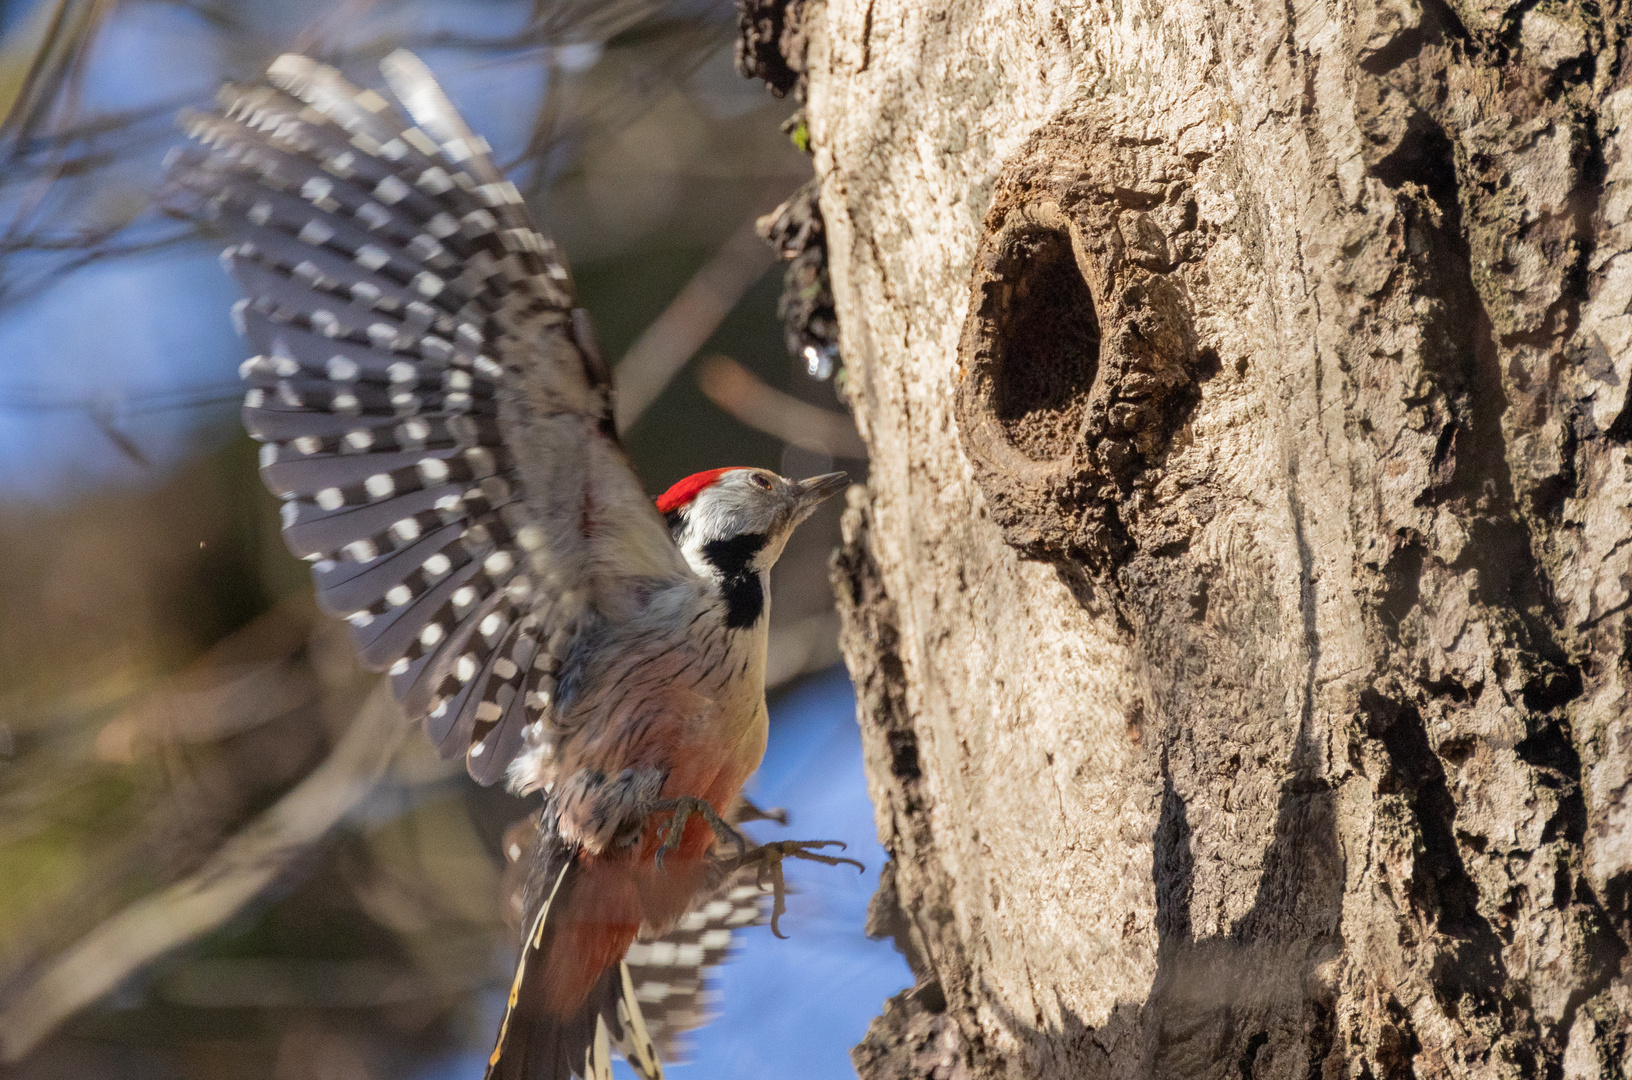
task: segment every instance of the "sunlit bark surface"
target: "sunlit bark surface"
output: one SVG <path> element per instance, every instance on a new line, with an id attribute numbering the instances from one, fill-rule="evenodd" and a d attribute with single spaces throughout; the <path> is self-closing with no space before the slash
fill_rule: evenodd
<path id="1" fill-rule="evenodd" d="M 1632 99 L 1620 3 L 1372 2 L 807 0 L 796 17 L 849 393 L 873 460 L 868 490 L 854 492 L 837 573 L 881 833 L 895 859 L 874 926 L 898 934 L 921 984 L 890 1004 L 856 1055 L 863 1077 L 1625 1077 L 1632 1068 L 1628 898 L 1632 869 L 1629 562 L 1632 558 Z"/>

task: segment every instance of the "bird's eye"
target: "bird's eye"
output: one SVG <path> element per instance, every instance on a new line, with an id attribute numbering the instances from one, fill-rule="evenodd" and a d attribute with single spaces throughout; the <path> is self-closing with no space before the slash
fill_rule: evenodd
<path id="1" fill-rule="evenodd" d="M 756 473 L 752 473 L 749 477 L 750 482 L 761 489 L 770 490 L 772 486 L 771 482 L 763 475 Z"/>

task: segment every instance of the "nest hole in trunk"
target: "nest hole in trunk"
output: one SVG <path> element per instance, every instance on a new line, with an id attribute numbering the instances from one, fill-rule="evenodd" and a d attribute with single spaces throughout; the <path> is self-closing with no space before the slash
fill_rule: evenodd
<path id="1" fill-rule="evenodd" d="M 1088 394 L 1098 370 L 1100 334 L 1093 299 L 1077 265 L 1068 233 L 1037 229 L 1015 237 L 1002 254 L 994 276 L 1002 283 L 995 317 L 991 409 L 1013 447 L 1035 461 L 1047 461 L 1070 456 L 1080 438 L 1088 406 Z"/>

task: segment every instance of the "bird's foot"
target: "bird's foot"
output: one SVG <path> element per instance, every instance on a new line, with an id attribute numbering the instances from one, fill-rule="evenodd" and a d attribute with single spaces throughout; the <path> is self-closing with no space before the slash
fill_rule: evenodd
<path id="1" fill-rule="evenodd" d="M 859 872 L 865 872 L 865 865 L 852 858 L 821 853 L 815 849 L 836 846 L 843 850 L 847 846 L 840 840 L 823 840 L 819 841 L 777 841 L 756 846 L 745 852 L 740 852 L 730 866 L 731 872 L 746 866 L 757 866 L 760 888 L 765 888 L 767 876 L 774 895 L 771 927 L 773 934 L 779 938 L 786 938 L 779 930 L 779 917 L 786 912 L 785 899 L 786 887 L 781 864 L 785 857 L 815 862 L 831 866 L 846 864 L 855 866 Z"/>
<path id="2" fill-rule="evenodd" d="M 654 808 L 654 812 L 672 811 L 672 816 L 659 833 L 663 840 L 655 852 L 655 861 L 658 869 L 663 870 L 665 855 L 679 848 L 688 819 L 694 814 L 703 818 L 721 842 L 734 845 L 739 863 L 750 854 L 750 843 L 744 835 L 723 819 L 708 801 L 690 796 L 682 796 L 673 799 L 663 800 Z"/>

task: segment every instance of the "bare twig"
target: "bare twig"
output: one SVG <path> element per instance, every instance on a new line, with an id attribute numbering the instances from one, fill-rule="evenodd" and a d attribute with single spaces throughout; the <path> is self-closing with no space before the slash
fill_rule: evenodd
<path id="1" fill-rule="evenodd" d="M 102 760 L 129 763 L 142 751 L 180 743 L 202 743 L 225 738 L 277 718 L 314 699 L 320 690 L 314 675 L 303 666 L 275 661 L 204 668 L 180 686 L 167 687 L 117 716 L 97 734 L 96 751 Z"/>
<path id="2" fill-rule="evenodd" d="M 7 104 L 0 125 L 0 157 L 15 158 L 19 140 L 28 137 L 45 124 L 55 122 L 59 127 L 77 118 L 83 80 L 97 31 L 117 0 L 59 0 L 36 41 L 31 34 L 22 47 L 34 49 L 28 71 Z M 6 234 L 9 240 L 24 231 L 25 225 L 48 200 L 54 184 L 63 174 L 63 147 L 53 147 L 41 172 L 30 180 L 29 189 L 19 200 Z"/>
<path id="3" fill-rule="evenodd" d="M 0 308 L 13 306 L 37 296 L 57 281 L 84 267 L 101 261 L 155 252 L 175 246 L 191 238 L 191 230 L 176 236 L 169 236 L 157 240 L 95 246 L 54 262 L 49 268 L 24 281 L 16 282 L 0 278 Z"/>
<path id="4" fill-rule="evenodd" d="M 162 122 L 162 134 L 169 138 L 172 130 L 169 120 L 181 106 L 197 102 L 200 96 L 197 92 L 171 97 L 153 104 L 123 111 L 99 113 L 91 117 L 68 120 L 50 131 L 19 138 L 15 148 L 17 159 L 8 167 L 12 170 L 25 167 L 30 158 L 57 152 L 77 142 L 90 142 L 114 135 L 150 142 L 154 133 L 137 131 L 142 125 Z"/>
<path id="5" fill-rule="evenodd" d="M 620 433 L 632 426 L 685 364 L 707 340 L 752 285 L 772 266 L 774 254 L 755 232 L 753 217 L 743 224 L 685 286 L 665 310 L 638 338 L 617 366 L 614 375 L 618 405 L 618 428 Z"/>
<path id="6" fill-rule="evenodd" d="M 113 0 L 58 0 L 38 11 L 33 20 L 16 32 L 14 39 L 5 42 L 4 59 L 9 63 L 20 63 L 26 54 L 29 64 L 17 81 L 0 89 L 0 137 L 29 133 L 44 123 L 62 87 L 82 71 L 83 60 L 98 27 L 113 7 Z"/>
<path id="7" fill-rule="evenodd" d="M 292 47 L 293 51 L 320 57 L 327 56 L 332 51 L 326 46 L 329 39 L 356 25 L 378 4 L 378 0 L 341 0 L 336 6 L 322 13 L 307 26 L 296 38 Z"/>
<path id="8" fill-rule="evenodd" d="M 132 221 L 111 228 L 83 229 L 80 199 L 63 192 L 70 177 L 88 181 L 93 192 L 109 166 L 152 144 L 174 137 L 167 123 L 150 123 L 168 116 L 179 101 L 158 103 L 120 114 L 83 118 L 78 115 L 78 87 L 88 65 L 97 30 L 116 8 L 119 0 L 44 0 L 36 16 L 0 41 L 0 159 L 9 162 L 4 179 L 9 219 L 0 227 L 5 252 L 54 250 L 74 253 L 24 281 L 0 280 L 0 307 L 15 305 L 64 276 L 98 260 L 140 253 L 192 235 L 124 245 L 115 242 Z M 369 56 L 403 44 L 420 47 L 450 46 L 493 57 L 504 63 L 531 62 L 530 53 L 591 45 L 642 51 L 637 93 L 626 86 L 581 116 L 558 115 L 544 120 L 519 164 L 532 161 L 542 165 L 559 142 L 619 130 L 650 106 L 652 100 L 678 86 L 725 40 L 721 32 L 730 20 L 730 4 L 722 2 L 676 14 L 661 0 L 539 0 L 530 24 L 517 33 L 488 38 L 446 32 L 387 34 L 348 47 L 328 59 L 338 62 Z M 223 36 L 245 32 L 228 10 L 190 0 L 168 0 L 210 21 Z M 336 24 L 331 18 L 315 23 L 303 40 L 319 48 Z M 342 13 L 351 23 L 377 0 L 346 0 Z M 548 106 L 561 114 L 558 99 Z"/>
<path id="9" fill-rule="evenodd" d="M 494 52 L 554 47 L 589 42 L 604 42 L 639 28 L 644 23 L 725 25 L 731 14 L 729 5 L 718 5 L 715 10 L 692 15 L 674 15 L 664 18 L 665 4 L 659 0 L 591 0 L 585 3 L 537 3 L 529 25 L 516 33 L 493 36 L 473 35 L 444 30 L 407 36 L 404 43 L 409 48 L 434 47 L 455 47 Z"/>
<path id="10" fill-rule="evenodd" d="M 705 395 L 718 406 L 743 423 L 803 449 L 835 456 L 865 459 L 868 452 L 849 416 L 817 407 L 772 388 L 736 361 L 722 355 L 714 355 L 705 360 L 698 373 L 698 382 Z"/>
<path id="11" fill-rule="evenodd" d="M 28 385 L 0 386 L 0 411 L 42 412 L 103 410 L 109 414 L 120 417 L 196 407 L 241 399 L 244 391 L 237 381 L 137 390 L 117 394 L 59 395 L 44 387 Z"/>
<path id="12" fill-rule="evenodd" d="M 623 77 L 611 85 L 588 78 L 599 62 L 579 73 L 570 70 L 578 61 L 570 62 L 573 36 L 564 34 L 550 36 L 549 43 L 530 48 L 516 57 L 543 52 L 538 62 L 550 65 L 550 75 L 561 89 L 560 99 L 571 95 L 570 104 L 545 102 L 555 115 L 540 118 L 525 150 L 507 169 L 531 162 L 538 184 L 548 186 L 556 148 L 578 146 L 630 127 L 658 101 L 683 88 L 687 80 L 722 47 L 721 36 L 714 32 L 715 24 L 706 19 L 667 20 L 668 33 L 654 39 L 650 27 L 635 27 L 624 39 L 623 50 L 660 54 L 640 61 L 636 78 Z M 604 39 L 577 39 L 577 45 L 596 44 L 609 54 L 616 42 Z"/>
<path id="13" fill-rule="evenodd" d="M 70 1016 L 113 990 L 139 969 L 220 927 L 273 886 L 293 863 L 356 811 L 386 771 L 410 729 L 384 680 L 380 681 L 326 761 L 249 826 L 228 840 L 199 872 L 122 910 L 85 936 L 0 1009 L 0 1061 L 16 1062 Z"/>
<path id="14" fill-rule="evenodd" d="M 153 463 L 132 438 L 117 427 L 109 410 L 102 408 L 94 408 L 88 411 L 88 415 L 98 429 L 121 454 L 144 471 L 152 471 Z"/>

